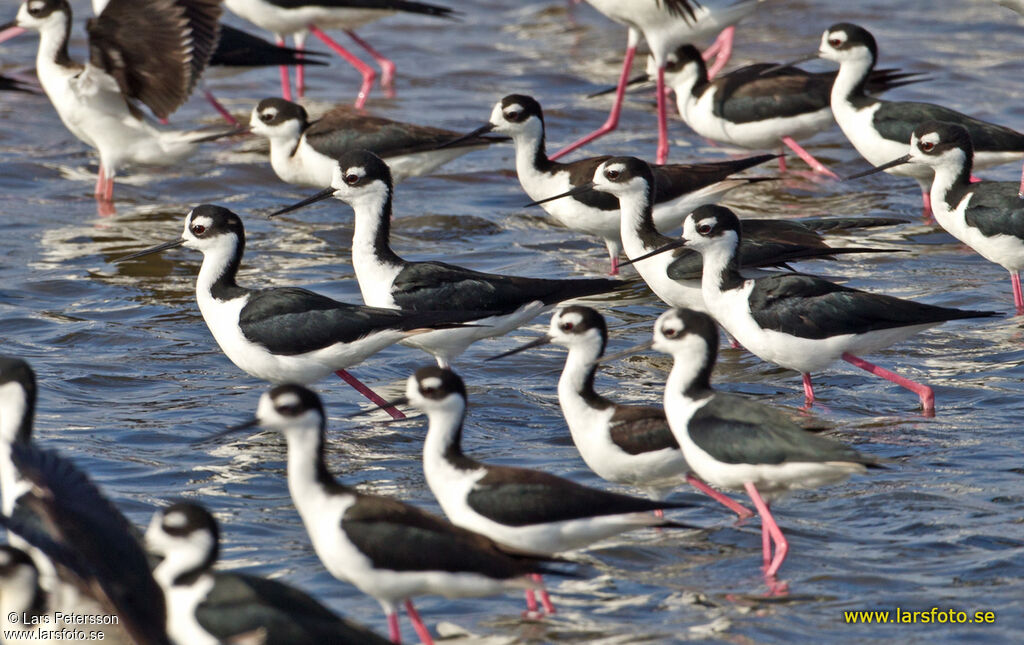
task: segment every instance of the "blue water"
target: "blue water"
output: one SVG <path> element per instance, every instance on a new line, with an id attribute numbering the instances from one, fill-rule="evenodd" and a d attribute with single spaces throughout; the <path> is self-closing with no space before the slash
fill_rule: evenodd
<path id="1" fill-rule="evenodd" d="M 120 254 L 177 237 L 187 209 L 205 201 L 229 206 L 244 217 L 250 238 L 241 281 L 307 286 L 346 301 L 360 301 L 349 260 L 351 211 L 332 201 L 271 222 L 262 215 L 312 192 L 279 183 L 261 154 L 235 142 L 211 145 L 182 167 L 132 173 L 117 185 L 117 217 L 99 218 L 91 195 L 95 158 L 62 127 L 45 96 L 0 96 L 0 186 L 4 213 L 0 221 L 0 352 L 27 358 L 40 376 L 37 441 L 73 457 L 140 526 L 166 500 L 181 496 L 206 504 L 224 525 L 223 565 L 295 583 L 336 609 L 386 632 L 378 603 L 328 575 L 316 557 L 286 491 L 283 442 L 271 433 L 195 448 L 192 441 L 250 417 L 266 385 L 240 372 L 220 353 L 199 315 L 192 292 L 199 256 L 185 249 L 121 267 L 108 263 Z M 684 519 L 709 528 L 700 532 L 636 532 L 600 545 L 585 556 L 592 578 L 551 582 L 559 614 L 538 624 L 520 621 L 520 596 L 454 601 L 428 597 L 416 601 L 429 626 L 447 620 L 489 641 L 627 643 L 694 640 L 745 643 L 899 639 L 903 642 L 1006 642 L 1020 640 L 1024 565 L 1024 492 L 1021 432 L 1024 337 L 1019 316 L 944 325 L 870 358 L 935 387 L 939 414 L 931 420 L 918 416 L 916 396 L 864 373 L 838 364 L 817 379 L 821 407 L 814 411 L 847 442 L 888 461 L 888 469 L 780 501 L 775 512 L 792 548 L 780 575 L 792 589 L 787 598 L 767 598 L 760 574 L 759 523 L 738 525 L 712 505 Z M 397 98 L 372 94 L 369 108 L 384 116 L 467 131 L 483 123 L 497 98 L 512 92 L 532 93 L 544 104 L 552 150 L 601 124 L 610 102 L 581 96 L 616 80 L 626 33 L 585 5 L 568 10 L 565 2 L 462 2 L 462 23 L 394 18 L 360 32 L 399 63 Z M 882 64 L 931 74 L 931 82 L 897 90 L 893 97 L 932 101 L 1024 129 L 1024 20 L 992 2 L 798 2 L 778 0 L 739 26 L 735 63 L 789 59 L 814 49 L 824 27 L 841 20 L 862 23 L 879 38 Z M 394 246 L 410 258 L 439 258 L 479 269 L 540 276 L 598 275 L 607 269 L 603 247 L 551 224 L 538 209 L 524 209 L 508 146 L 456 160 L 438 175 L 408 180 L 397 189 Z M 835 183 L 790 176 L 728 200 L 743 214 L 792 216 L 877 214 L 906 217 L 910 224 L 845 240 L 909 251 L 801 266 L 863 288 L 950 306 L 1012 310 L 1007 273 L 982 259 L 919 220 L 919 195 L 912 181 L 879 175 L 858 182 Z M 602 487 L 578 458 L 558 410 L 554 387 L 564 354 L 553 347 L 492 364 L 480 360 L 531 338 L 546 327 L 546 317 L 508 337 L 475 345 L 456 366 L 471 388 L 465 448 L 482 459 L 531 466 Z M 317 386 L 332 415 L 330 462 L 342 480 L 439 511 L 424 483 L 419 457 L 426 424 L 348 420 L 365 403 L 341 382 L 325 381 Z M 723 349 L 715 378 L 721 387 L 793 409 L 803 402 L 799 378 L 737 350 Z M 995 611 L 996 625 L 847 626 L 843 610 L 932 608 Z M 668 363 L 652 354 L 609 365 L 599 378 L 599 388 L 624 401 L 658 403 Z M 640 290 L 603 305 L 618 349 L 646 340 L 663 304 Z M 654 154 L 655 136 L 650 94 L 631 101 L 618 132 L 591 147 L 593 153 Z M 398 395 L 408 374 L 429 359 L 411 349 L 394 347 L 353 370 L 386 395 Z M 240 113 L 278 91 L 276 70 L 210 79 L 210 86 Z M 310 72 L 310 97 L 320 104 L 354 99 L 358 77 L 334 60 L 332 68 Z M 814 139 L 811 151 L 842 175 L 867 167 L 837 129 Z M 736 151 L 711 146 L 674 121 L 672 160 L 719 159 Z M 31 68 L 36 42 L 28 36 L 0 47 L 5 74 Z M 199 97 L 172 117 L 176 125 L 217 122 Z M 1021 168 L 1010 164 L 984 175 L 1013 181 Z M 79 24 L 74 51 L 85 52 Z M 682 489 L 676 499 L 701 499 Z"/>

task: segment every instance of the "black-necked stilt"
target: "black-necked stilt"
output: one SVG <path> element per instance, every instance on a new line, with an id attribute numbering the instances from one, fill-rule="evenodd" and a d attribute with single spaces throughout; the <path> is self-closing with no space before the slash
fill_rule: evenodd
<path id="1" fill-rule="evenodd" d="M 664 407 L 672 431 L 692 469 L 709 484 L 729 490 L 746 490 L 761 516 L 764 572 L 769 584 L 777 589 L 774 579 L 788 552 L 788 544 L 765 501 L 796 489 L 807 489 L 838 482 L 877 464 L 876 460 L 836 441 L 806 431 L 780 412 L 747 398 L 715 391 L 710 380 L 716 358 L 719 339 L 714 321 L 706 314 L 684 309 L 672 309 L 662 314 L 655 323 L 653 348 L 673 356 L 673 366 L 665 386 Z M 775 544 L 774 557 L 771 553 L 770 542 Z"/>
<path id="2" fill-rule="evenodd" d="M 741 517 L 749 517 L 753 513 L 729 498 L 718 493 L 693 476 L 669 427 L 662 407 L 617 404 L 596 392 L 594 385 L 598 361 L 603 355 L 609 336 L 604 316 L 589 307 L 572 305 L 559 309 L 552 317 L 547 334 L 527 344 L 489 359 L 501 358 L 533 348 L 553 343 L 568 348 L 565 365 L 558 383 L 559 403 L 573 440 L 581 456 L 590 469 L 608 481 L 643 488 L 652 499 L 663 499 L 684 480 L 721 503 Z"/>
<path id="3" fill-rule="evenodd" d="M 819 57 L 840 63 L 840 68 L 831 92 L 831 106 L 836 120 L 849 141 L 870 164 L 878 166 L 909 152 L 908 143 L 915 127 L 923 122 L 933 120 L 956 123 L 968 129 L 975 147 L 974 168 L 983 168 L 1024 159 L 1024 134 L 1005 127 L 979 120 L 947 108 L 929 103 L 884 101 L 865 94 L 866 81 L 877 63 L 878 50 L 874 37 L 864 28 L 848 23 L 838 23 L 826 29 L 822 36 L 818 53 L 804 59 Z M 915 164 L 889 168 L 889 174 L 913 177 L 920 184 L 926 220 L 931 218 L 929 186 L 933 174 L 931 168 Z"/>
<path id="4" fill-rule="evenodd" d="M 237 285 L 236 278 L 245 248 L 244 227 L 239 216 L 227 209 L 212 205 L 200 205 L 186 215 L 183 233 L 179 239 L 118 258 L 118 263 L 181 246 L 201 251 L 204 257 L 196 283 L 196 299 L 205 322 L 222 350 L 235 365 L 249 374 L 272 383 L 312 383 L 333 372 L 380 406 L 384 401 L 344 369 L 405 338 L 432 329 L 448 327 L 471 316 L 459 311 L 409 312 L 343 303 L 299 287 L 252 289 Z M 390 410 L 399 419 L 402 413 Z"/>
<path id="5" fill-rule="evenodd" d="M 39 448 L 27 442 L 12 444 L 11 457 L 20 474 L 30 486 L 22 500 L 32 513 L 0 517 L 0 522 L 47 556 L 56 567 L 61 579 L 73 585 L 98 604 L 90 613 L 119 617 L 115 631 L 123 630 L 131 642 L 159 645 L 171 645 L 164 627 L 166 614 L 163 594 L 152 576 L 146 554 L 135 537 L 135 529 L 121 513 L 73 463 L 52 451 Z M 97 624 L 110 625 L 109 620 Z"/>
<path id="6" fill-rule="evenodd" d="M 283 433 L 288 447 L 287 479 L 289 491 L 319 558 L 331 574 L 352 584 L 380 602 L 388 618 L 390 636 L 395 643 L 400 641 L 397 606 L 402 601 L 423 644 L 432 642 L 430 635 L 411 602 L 414 595 L 457 597 L 494 595 L 515 588 L 537 588 L 530 575 L 548 572 L 537 558 L 511 554 L 485 537 L 393 498 L 364 494 L 333 479 L 325 462 L 325 414 L 318 395 L 300 386 L 280 385 L 261 396 L 255 420 L 231 430 L 259 425 Z"/>
<path id="7" fill-rule="evenodd" d="M 320 643 L 338 645 L 383 645 L 390 642 L 362 626 L 338 616 L 301 590 L 270 579 L 213 569 L 219 555 L 219 528 L 212 514 L 197 504 L 178 502 L 155 513 L 145 534 L 145 544 L 150 553 L 163 557 L 152 573 L 163 590 L 167 606 L 167 629 L 171 639 L 180 645 L 216 645 L 243 640 L 245 635 L 259 633 L 265 645 L 288 645 L 302 643 Z"/>
<path id="8" fill-rule="evenodd" d="M 626 87 L 639 38 L 642 33 L 649 46 L 657 66 L 658 145 L 655 162 L 662 164 L 667 162 L 669 146 L 668 141 L 666 98 L 664 80 L 664 68 L 667 55 L 680 45 L 697 41 L 709 34 L 724 30 L 709 53 L 717 53 L 716 64 L 724 66 L 731 52 L 733 30 L 732 25 L 754 10 L 762 0 L 733 0 L 718 6 L 705 1 L 693 2 L 686 0 L 636 0 L 627 4 L 617 0 L 587 0 L 604 15 L 629 27 L 626 53 L 613 107 L 608 119 L 598 130 L 580 139 L 554 154 L 551 158 L 556 159 L 614 130 L 617 126 Z"/>
<path id="9" fill-rule="evenodd" d="M 358 109 L 364 106 L 376 76 L 374 70 L 327 35 L 323 29 L 341 29 L 380 65 L 383 73 L 381 84 L 386 88 L 392 87 L 395 65 L 352 31 L 360 26 L 398 12 L 445 18 L 453 18 L 454 10 L 442 6 L 404 0 L 224 0 L 225 5 L 233 12 L 251 22 L 275 34 L 279 45 L 284 45 L 284 36 L 293 35 L 296 49 L 303 50 L 306 34 L 311 33 L 358 71 L 363 80 L 355 105 Z M 281 67 L 282 96 L 290 101 L 292 97 L 287 67 Z M 297 70 L 296 89 L 298 97 L 302 97 L 304 90 L 304 77 L 302 67 Z"/>
<path id="10" fill-rule="evenodd" d="M 596 192 L 608 194 L 617 200 L 621 214 L 620 237 L 629 260 L 655 294 L 669 305 L 706 310 L 701 289 L 702 260 L 699 253 L 684 248 L 670 254 L 657 252 L 667 246 L 677 247 L 680 243 L 658 232 L 652 212 L 652 202 L 657 201 L 658 186 L 655 173 L 657 169 L 638 159 L 630 157 L 609 158 L 596 167 L 592 180 L 552 199 L 574 194 L 582 196 Z M 884 218 L 832 218 L 804 222 L 766 219 L 744 220 L 745 235 L 739 249 L 741 265 L 747 267 L 784 266 L 789 262 L 806 259 L 821 258 L 847 253 L 879 252 L 880 250 L 860 247 L 836 248 L 828 246 L 814 228 L 871 226 L 892 224 L 897 221 Z"/>
<path id="11" fill-rule="evenodd" d="M 596 167 L 611 157 L 605 156 L 589 158 L 566 163 L 553 162 L 546 154 L 544 121 L 541 106 L 533 97 L 522 95 L 508 95 L 495 104 L 489 122 L 466 136 L 473 137 L 491 131 L 512 136 L 516 150 L 516 169 L 522 188 L 535 201 L 563 193 L 591 181 Z M 762 155 L 743 159 L 699 164 L 674 164 L 654 167 L 659 189 L 654 210 L 654 220 L 659 230 L 668 231 L 678 227 L 685 215 L 700 205 L 715 202 L 731 189 L 756 181 L 730 176 L 772 159 L 773 155 Z M 557 221 L 568 228 L 603 239 L 610 255 L 613 275 L 618 274 L 618 261 L 622 248 L 619 232 L 620 219 L 618 203 L 613 197 L 595 193 L 575 198 L 546 202 L 544 209 Z"/>
<path id="12" fill-rule="evenodd" d="M 526 323 L 565 300 L 610 292 L 623 287 L 625 282 L 607 279 L 546 279 L 485 273 L 441 262 L 427 261 L 410 262 L 401 258 L 389 247 L 393 187 L 387 164 L 371 152 L 353 151 L 343 155 L 337 164 L 331 187 L 275 214 L 291 211 L 332 196 L 350 205 L 355 215 L 352 249 L 353 265 L 363 298 L 367 305 L 412 312 L 473 311 L 473 325 L 424 334 L 404 342 L 432 354 L 441 366 L 446 367 L 472 343 L 485 338 L 500 336 Z"/>
<path id="13" fill-rule="evenodd" d="M 840 359 L 919 394 L 925 414 L 934 414 L 934 395 L 930 387 L 907 379 L 862 359 L 857 354 L 874 352 L 946 321 L 1000 315 L 993 312 L 966 310 L 935 306 L 845 287 L 821 278 L 798 274 L 786 274 L 748 279 L 741 274 L 736 252 L 741 240 L 741 222 L 731 210 L 718 206 L 704 206 L 688 216 L 683 225 L 683 244 L 700 252 L 703 257 L 702 293 L 708 310 L 719 324 L 744 347 L 762 359 L 802 373 L 806 401 L 809 405 L 814 399 L 810 374 Z"/>
<path id="14" fill-rule="evenodd" d="M 696 48 L 688 44 L 677 48 L 668 58 L 665 73 L 665 84 L 674 90 L 680 117 L 698 134 L 712 140 L 756 150 L 789 148 L 816 172 L 837 179 L 836 175 L 796 142 L 811 137 L 832 127 L 834 122 L 829 98 L 836 72 L 810 73 L 796 67 L 780 67 L 770 62 L 748 65 L 712 79 L 709 75 L 703 58 Z M 912 73 L 902 73 L 896 70 L 873 70 L 867 81 L 867 92 L 875 93 L 917 82 Z M 780 169 L 785 172 L 785 158 L 779 154 Z M 648 69 L 655 64 L 649 58 Z"/>
<path id="15" fill-rule="evenodd" d="M 65 125 L 76 137 L 99 151 L 100 163 L 95 194 L 104 204 L 112 201 L 114 176 L 124 164 L 173 165 L 192 153 L 199 141 L 208 137 L 197 132 L 159 131 L 132 102 L 137 100 L 149 107 L 158 118 L 165 118 L 184 103 L 195 86 L 215 46 L 221 9 L 219 0 L 180 0 L 162 3 L 114 2 L 88 24 L 91 61 L 84 64 L 72 60 L 68 52 L 72 15 L 68 0 L 25 0 L 11 26 L 40 31 L 40 41 L 36 65 L 40 82 Z"/>
<path id="16" fill-rule="evenodd" d="M 250 130 L 270 141 L 270 161 L 275 172 L 282 181 L 324 188 L 330 186 L 339 159 L 344 153 L 355 150 L 368 150 L 385 159 L 391 169 L 394 181 L 431 172 L 442 165 L 470 151 L 482 149 L 501 139 L 480 136 L 460 141 L 457 146 L 450 143 L 458 134 L 443 129 L 400 122 L 361 113 L 346 105 L 334 108 L 312 121 L 302 105 L 278 98 L 267 98 L 257 104 L 250 117 Z"/>
<path id="17" fill-rule="evenodd" d="M 973 146 L 968 130 L 954 123 L 931 121 L 917 126 L 910 140 L 910 153 L 859 176 L 910 163 L 928 166 L 935 172 L 930 192 L 933 212 L 937 222 L 949 233 L 984 257 L 1008 270 L 1010 274 L 1015 307 L 1018 314 L 1024 313 L 1024 299 L 1019 272 L 1024 268 L 1024 199 L 1016 182 L 970 182 L 973 163 Z"/>
<path id="18" fill-rule="evenodd" d="M 467 401 L 465 386 L 461 378 L 451 370 L 432 366 L 419 369 L 407 380 L 406 399 L 410 404 L 426 413 L 429 421 L 423 454 L 424 471 L 428 485 L 447 516 L 456 525 L 487 536 L 498 543 L 526 553 L 549 555 L 584 548 L 597 541 L 630 530 L 651 526 L 684 527 L 680 524 L 666 521 L 650 512 L 655 510 L 693 507 L 691 503 L 676 503 L 651 500 L 590 488 L 542 471 L 486 464 L 462 454 L 461 439 Z M 546 593 L 542 592 L 543 607 L 549 613 L 556 611 Z M 532 595 L 527 594 L 529 613 L 537 612 Z"/>
<path id="19" fill-rule="evenodd" d="M 6 544 L 0 546 L 0 625 L 5 630 L 17 630 L 18 638 L 29 638 L 28 633 L 33 632 L 48 624 L 44 617 L 48 612 L 47 595 L 40 585 L 39 572 L 32 558 L 24 551 L 19 548 Z M 6 636 L 12 631 L 4 631 Z"/>

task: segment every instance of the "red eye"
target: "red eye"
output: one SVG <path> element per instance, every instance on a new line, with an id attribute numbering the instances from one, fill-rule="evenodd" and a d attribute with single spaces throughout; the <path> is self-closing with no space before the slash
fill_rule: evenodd
<path id="1" fill-rule="evenodd" d="M 706 235 L 710 233 L 712 229 L 712 226 L 708 224 L 702 224 L 697 227 L 697 232 L 703 235 Z"/>
<path id="2" fill-rule="evenodd" d="M 359 182 L 360 176 L 356 174 L 346 174 L 344 177 L 344 182 L 350 185 L 354 185 Z"/>
<path id="3" fill-rule="evenodd" d="M 666 337 L 671 338 L 675 336 L 677 332 L 676 330 L 671 328 L 666 328 L 668 329 L 663 329 L 663 333 Z"/>
<path id="4" fill-rule="evenodd" d="M 921 142 L 919 145 L 920 149 L 926 152 L 928 152 L 934 149 L 935 145 L 933 142 Z"/>
<path id="5" fill-rule="evenodd" d="M 565 322 L 561 324 L 560 328 L 564 331 L 571 331 L 575 325 L 571 322 Z"/>
<path id="6" fill-rule="evenodd" d="M 606 178 L 612 181 L 617 180 L 620 176 L 620 171 L 616 170 L 607 170 L 605 173 Z"/>
<path id="7" fill-rule="evenodd" d="M 200 236 L 204 234 L 206 230 L 206 227 L 202 225 L 193 225 L 191 228 L 192 233 L 197 236 Z"/>
<path id="8" fill-rule="evenodd" d="M 829 45 L 835 48 L 838 48 L 842 43 L 841 39 L 835 38 L 831 38 L 827 41 Z"/>

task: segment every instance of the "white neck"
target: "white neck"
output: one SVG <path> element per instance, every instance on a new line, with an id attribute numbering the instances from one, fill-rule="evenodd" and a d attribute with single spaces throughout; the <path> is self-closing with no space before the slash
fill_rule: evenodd
<path id="1" fill-rule="evenodd" d="M 723 293 L 721 285 L 721 277 L 736 251 L 735 247 L 730 248 L 724 241 L 707 247 L 702 253 L 703 257 L 702 294 L 709 307 L 712 301 Z"/>
<path id="2" fill-rule="evenodd" d="M 854 60 L 849 60 L 842 62 L 833 85 L 830 97 L 832 105 L 846 104 L 852 91 L 870 72 L 872 63 L 870 58 Z"/>
<path id="3" fill-rule="evenodd" d="M 704 367 L 706 356 L 702 340 L 699 347 L 678 347 L 674 356 L 673 366 L 666 383 L 664 397 L 664 403 L 666 414 L 673 432 L 679 442 L 679 431 L 685 427 L 693 413 L 701 406 L 708 401 L 710 397 L 696 400 L 689 397 L 686 393 L 699 373 Z M 681 343 L 689 343 L 689 339 L 684 339 Z"/>
<path id="4" fill-rule="evenodd" d="M 289 490 L 296 508 L 307 525 L 315 518 L 317 510 L 321 508 L 321 502 L 326 496 L 326 492 L 316 476 L 319 454 L 320 433 L 310 429 L 285 431 L 287 446 L 287 478 Z"/>
<path id="5" fill-rule="evenodd" d="M 513 142 L 515 149 L 515 153 L 517 174 L 522 177 L 524 173 L 534 171 L 537 152 L 543 140 L 544 134 L 539 124 L 533 124 L 528 128 L 513 135 Z"/>
<path id="6" fill-rule="evenodd" d="M 222 235 L 215 239 L 215 245 L 203 249 L 204 258 L 197 278 L 196 287 L 197 295 L 201 299 L 212 297 L 211 292 L 213 286 L 224 273 L 236 251 L 236 239 L 229 235 Z"/>
<path id="7" fill-rule="evenodd" d="M 443 405 L 428 411 L 428 429 L 424 447 L 424 460 L 443 458 L 444 454 L 460 439 L 458 435 L 465 415 L 465 403 L 457 396 L 450 396 L 448 401 Z"/>
<path id="8" fill-rule="evenodd" d="M 37 70 L 56 66 L 56 60 L 61 49 L 64 45 L 65 37 L 67 33 L 65 20 L 53 20 L 46 23 L 39 32 L 40 36 L 39 48 L 37 54 Z"/>

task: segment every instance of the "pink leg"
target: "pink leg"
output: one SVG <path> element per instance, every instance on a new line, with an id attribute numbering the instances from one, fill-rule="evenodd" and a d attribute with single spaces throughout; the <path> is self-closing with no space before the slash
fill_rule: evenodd
<path id="1" fill-rule="evenodd" d="M 94 192 L 94 196 L 99 199 L 102 199 L 105 191 L 106 178 L 105 169 L 101 163 L 99 167 Z"/>
<path id="2" fill-rule="evenodd" d="M 735 27 L 731 26 L 724 28 L 710 48 L 703 53 L 703 58 L 708 61 L 713 54 L 715 57 L 715 62 L 708 70 L 708 79 L 713 78 L 725 67 L 731 56 L 733 46 Z"/>
<path id="3" fill-rule="evenodd" d="M 114 176 L 107 176 L 105 188 L 103 197 L 104 201 L 109 202 L 113 202 L 114 186 Z"/>
<path id="4" fill-rule="evenodd" d="M 542 588 L 539 592 L 542 604 L 545 610 L 548 614 L 552 614 L 556 613 L 556 609 L 553 604 L 546 589 Z M 532 579 L 539 584 L 543 584 L 543 579 L 541 574 L 531 574 Z"/>
<path id="5" fill-rule="evenodd" d="M 1022 294 L 1022 286 L 1019 272 L 1015 271 L 1011 271 L 1011 282 L 1013 293 L 1015 308 L 1018 315 L 1024 314 L 1024 294 Z"/>
<path id="6" fill-rule="evenodd" d="M 851 354 L 844 352 L 841 358 L 857 367 L 914 392 L 919 396 L 923 409 L 924 415 L 934 416 L 934 394 L 932 388 L 900 376 Z"/>
<path id="7" fill-rule="evenodd" d="M 383 408 L 393 419 L 403 419 L 407 416 L 389 404 L 381 397 L 360 381 L 346 370 L 342 369 L 335 372 L 339 377 L 361 394 L 375 404 Z"/>
<path id="8" fill-rule="evenodd" d="M 839 176 L 826 167 L 790 137 L 786 136 L 782 138 L 782 142 L 810 166 L 815 172 L 825 175 L 839 181 Z"/>
<path id="9" fill-rule="evenodd" d="M 574 150 L 575 150 L 612 131 L 617 127 L 620 115 L 622 103 L 624 99 L 625 91 L 636 49 L 635 44 L 631 44 L 626 51 L 625 58 L 616 93 L 615 100 L 610 114 L 605 123 L 597 130 L 572 143 L 568 146 L 550 156 L 550 159 L 555 160 Z"/>
<path id="10" fill-rule="evenodd" d="M 237 120 L 216 98 L 209 90 L 203 88 L 204 95 L 208 101 L 214 108 L 227 122 L 233 126 L 239 126 L 239 122 Z"/>
<path id="11" fill-rule="evenodd" d="M 528 610 L 523 613 L 523 618 L 531 620 L 536 620 L 542 615 L 538 610 L 538 606 L 534 591 L 528 588 L 525 592 L 525 597 Z"/>
<path id="12" fill-rule="evenodd" d="M 923 218 L 925 222 L 929 222 L 933 220 L 933 213 L 931 203 L 930 194 L 927 189 L 922 191 L 923 213 Z"/>
<path id="13" fill-rule="evenodd" d="M 778 159 L 779 169 L 780 173 L 786 173 L 787 169 L 784 153 L 784 148 L 780 147 L 780 155 Z"/>
<path id="14" fill-rule="evenodd" d="M 304 95 L 305 85 L 305 66 L 300 64 L 296 66 L 296 96 L 301 99 Z M 304 49 L 304 41 L 296 39 L 294 48 L 300 51 Z"/>
<path id="15" fill-rule="evenodd" d="M 1024 167 L 1022 167 L 1022 175 L 1021 182 L 1019 190 L 1018 195 L 1019 198 L 1024 199 Z"/>
<path id="16" fill-rule="evenodd" d="M 368 65 L 352 54 L 314 25 L 309 25 L 310 32 L 321 40 L 331 49 L 356 69 L 361 75 L 363 79 L 355 104 L 356 108 L 361 109 L 365 106 L 369 93 L 376 78 L 376 72 Z"/>
<path id="17" fill-rule="evenodd" d="M 982 179 L 972 174 L 969 178 L 969 182 L 972 183 L 977 183 L 982 181 Z"/>
<path id="18" fill-rule="evenodd" d="M 758 492 L 754 484 L 748 482 L 744 485 L 762 519 L 762 528 L 767 527 L 767 532 L 775 543 L 775 556 L 765 571 L 765 576 L 770 578 L 775 576 L 784 561 L 788 551 L 788 543 L 774 519 L 767 505 Z"/>
<path id="19" fill-rule="evenodd" d="M 805 397 L 805 401 L 804 408 L 809 408 L 813 405 L 815 398 L 813 386 L 810 375 L 809 373 L 803 373 L 802 376 L 803 386 Z"/>
<path id="20" fill-rule="evenodd" d="M 691 485 L 733 511 L 742 519 L 752 517 L 754 513 L 729 497 L 713 489 L 704 482 L 696 477 L 692 474 L 688 473 L 685 480 Z"/>
<path id="21" fill-rule="evenodd" d="M 282 90 L 282 98 L 288 101 L 293 101 L 293 96 L 291 90 L 291 86 L 289 72 L 287 66 L 282 65 L 279 67 Z M 283 37 L 277 35 L 275 43 L 280 47 L 285 47 L 285 41 Z"/>
<path id="22" fill-rule="evenodd" d="M 657 509 L 653 511 L 653 513 L 657 518 L 662 519 L 665 517 L 664 512 L 662 509 Z"/>
<path id="23" fill-rule="evenodd" d="M 433 645 L 433 641 L 428 629 L 424 624 L 419 614 L 414 607 L 411 600 L 405 600 L 405 607 L 410 619 L 422 645 Z"/>
<path id="24" fill-rule="evenodd" d="M 611 269 L 609 275 L 616 276 L 614 275 L 619 275 L 619 260 L 617 256 L 611 254 Z"/>
<path id="25" fill-rule="evenodd" d="M 666 101 L 664 81 L 664 66 L 658 68 L 657 73 L 657 100 L 658 122 L 658 132 L 659 138 L 656 157 L 656 164 L 665 164 L 668 159 L 669 145 L 668 140 L 667 117 Z"/>
<path id="26" fill-rule="evenodd" d="M 381 68 L 382 73 L 381 82 L 381 86 L 387 90 L 393 90 L 393 86 L 396 67 L 395 63 L 381 54 L 368 43 L 364 40 L 356 35 L 353 31 L 347 29 L 346 34 L 369 54 L 378 64 Z"/>
<path id="27" fill-rule="evenodd" d="M 396 610 L 387 614 L 387 618 L 389 630 L 389 638 L 392 643 L 399 644 L 401 643 L 401 638 L 399 622 L 400 621 Z"/>
<path id="28" fill-rule="evenodd" d="M 762 521 L 762 539 L 763 561 L 763 567 L 766 571 L 770 565 L 771 561 L 771 552 L 770 535 L 766 523 Z"/>

